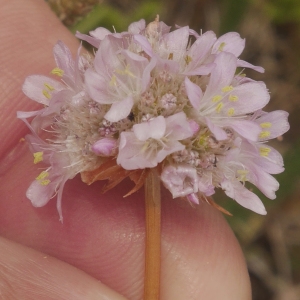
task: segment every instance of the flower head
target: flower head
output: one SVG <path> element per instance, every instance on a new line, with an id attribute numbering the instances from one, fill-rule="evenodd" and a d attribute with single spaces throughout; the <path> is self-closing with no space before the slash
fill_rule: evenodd
<path id="1" fill-rule="evenodd" d="M 58 197 L 58 210 L 61 217 L 61 200 L 63 187 L 66 181 L 81 173 L 85 182 L 91 183 L 96 180 L 110 179 L 109 187 L 114 186 L 127 176 L 135 182 L 134 192 L 142 186 L 150 168 L 157 168 L 163 183 L 174 197 L 187 197 L 192 203 L 198 203 L 201 198 L 213 203 L 210 198 L 218 187 L 242 206 L 265 215 L 265 209 L 259 198 L 246 187 L 246 182 L 256 186 L 269 198 L 274 199 L 279 184 L 271 175 L 284 171 L 282 157 L 275 149 L 267 145 L 268 140 L 280 136 L 289 129 L 286 111 L 276 111 L 267 113 L 262 110 L 271 98 L 264 83 L 252 80 L 237 72 L 237 67 L 250 68 L 262 73 L 264 69 L 239 59 L 246 43 L 238 33 L 230 32 L 218 38 L 211 30 L 200 35 L 187 26 L 172 30 L 157 18 L 147 26 L 144 19 L 131 24 L 126 32 L 112 33 L 104 28 L 98 28 L 86 36 L 77 32 L 76 36 L 96 47 L 95 56 L 80 55 L 80 47 L 74 60 L 69 49 L 60 40 L 54 47 L 54 58 L 57 66 L 51 72 L 58 80 L 41 75 L 32 75 L 25 80 L 23 91 L 31 99 L 44 105 L 40 110 L 31 112 L 18 112 L 18 117 L 25 121 L 32 133 L 26 137 L 34 156 L 34 163 L 44 162 L 46 166 L 27 190 L 27 196 L 35 206 L 44 206 L 56 193 Z M 40 134 L 44 129 L 49 135 L 43 140 Z M 195 40 L 192 44 L 191 37 Z"/>

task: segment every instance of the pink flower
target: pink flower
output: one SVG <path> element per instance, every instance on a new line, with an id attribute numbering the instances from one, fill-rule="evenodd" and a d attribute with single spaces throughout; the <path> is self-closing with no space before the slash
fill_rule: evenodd
<path id="1" fill-rule="evenodd" d="M 268 113 L 261 110 L 269 102 L 270 96 L 264 83 L 256 81 L 236 73 L 239 67 L 253 69 L 262 73 L 264 69 L 239 59 L 246 43 L 238 33 L 230 32 L 218 38 L 212 31 L 199 34 L 187 26 L 172 30 L 157 18 L 148 25 L 142 20 L 131 24 L 125 32 L 113 33 L 104 28 L 97 28 L 88 35 L 75 34 L 97 48 L 94 57 L 80 56 L 80 47 L 74 60 L 70 51 L 60 40 L 53 49 L 56 66 L 52 72 L 59 80 L 40 75 L 31 75 L 24 81 L 23 92 L 30 98 L 44 106 L 40 110 L 29 112 L 18 112 L 18 117 L 24 121 L 32 133 L 26 137 L 34 156 L 34 163 L 43 161 L 47 166 L 29 187 L 27 196 L 35 206 L 42 206 L 57 194 L 59 216 L 62 220 L 61 197 L 65 182 L 79 173 L 89 178 L 90 173 L 110 167 L 108 172 L 113 178 L 139 174 L 138 169 L 159 167 L 162 182 L 175 198 L 185 196 L 193 203 L 214 194 L 216 188 L 221 188 L 230 197 L 245 207 L 261 214 L 266 213 L 260 199 L 246 187 L 245 183 L 256 185 L 269 199 L 274 199 L 279 184 L 271 174 L 278 174 L 284 170 L 282 157 L 275 149 L 267 145 L 268 140 L 280 136 L 289 129 L 286 111 L 276 111 Z M 39 136 L 42 129 L 48 133 L 43 141 Z M 148 170 L 141 172 L 140 186 Z M 111 175 L 116 169 L 120 171 L 121 167 L 126 170 Z"/>
<path id="2" fill-rule="evenodd" d="M 147 122 L 133 125 L 133 132 L 122 132 L 120 136 L 119 151 L 117 161 L 123 168 L 128 170 L 148 168 L 154 167 L 163 160 L 170 154 L 184 149 L 186 147 L 178 141 L 191 137 L 193 133 L 185 114 L 181 112 L 166 118 L 159 116 Z"/>
<path id="3" fill-rule="evenodd" d="M 243 184 L 237 181 L 232 181 L 224 179 L 221 183 L 221 187 L 224 191 L 227 196 L 235 200 L 242 206 L 255 212 L 259 214 L 263 215 L 267 214 L 264 206 L 261 201 L 256 194 L 253 193 L 246 188 L 245 188 Z"/>
<path id="4" fill-rule="evenodd" d="M 93 100 L 101 104 L 109 104 L 111 105 L 104 117 L 109 121 L 116 122 L 128 116 L 134 104 L 149 85 L 150 79 L 150 73 L 155 65 L 154 59 L 149 62 L 147 58 L 138 55 L 128 50 L 122 50 L 122 44 L 119 40 L 109 35 L 102 41 L 101 46 L 96 54 L 94 62 L 94 70 L 89 68 L 85 74 L 85 78 L 87 91 Z"/>
<path id="5" fill-rule="evenodd" d="M 172 194 L 173 198 L 186 196 L 198 191 L 198 179 L 196 169 L 186 164 L 181 164 L 177 165 L 170 165 L 164 168 L 161 174 L 161 179 L 167 189 L 169 189 Z"/>
<path id="6" fill-rule="evenodd" d="M 61 221 L 63 221 L 61 204 L 62 198 L 62 194 L 65 183 L 67 180 L 72 178 L 78 173 L 70 164 L 70 160 L 68 154 L 59 151 L 59 148 L 52 147 L 47 144 L 37 136 L 33 134 L 34 135 L 27 135 L 26 139 L 31 146 L 31 150 L 35 158 L 35 163 L 42 162 L 48 165 L 47 169 L 42 171 L 30 185 L 26 193 L 27 197 L 35 207 L 41 207 L 47 204 L 49 200 L 57 194 L 57 208 Z"/>
<path id="7" fill-rule="evenodd" d="M 185 85 L 187 94 L 191 104 L 197 112 L 195 114 L 198 119 L 207 125 L 210 130 L 218 140 L 223 140 L 227 138 L 224 127 L 231 127 L 239 134 L 247 139 L 255 141 L 257 139 L 260 129 L 255 122 L 251 121 L 246 115 L 260 109 L 268 103 L 270 97 L 265 85 L 261 82 L 255 82 L 253 81 L 240 84 L 233 83 L 237 64 L 237 59 L 232 53 L 221 52 L 216 58 L 214 62 L 216 66 L 211 73 L 210 79 L 207 87 L 205 93 L 202 92 L 201 88 L 187 77 L 185 79 Z"/>

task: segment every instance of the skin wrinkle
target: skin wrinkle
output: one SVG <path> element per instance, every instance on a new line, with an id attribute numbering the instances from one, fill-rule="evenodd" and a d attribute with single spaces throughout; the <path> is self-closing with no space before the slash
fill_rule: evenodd
<path id="1" fill-rule="evenodd" d="M 5 240 L 1 239 L 0 244 L 0 250 L 1 256 L 0 265 L 4 270 L 1 277 L 7 282 L 6 287 L 6 291 L 11 291 L 15 298 L 2 298 L 5 299 L 20 299 L 20 294 L 23 299 L 84 299 L 91 299 L 88 297 L 92 295 L 92 299 L 111 299 L 108 292 L 102 298 L 100 294 L 98 298 L 94 298 L 95 294 L 95 288 L 99 283 L 94 280 L 87 284 L 86 279 L 88 278 L 86 274 L 68 265 L 69 269 L 65 270 L 65 273 L 58 276 L 57 272 L 58 268 L 56 264 L 56 259 L 34 251 L 31 249 L 26 248 L 20 249 L 16 248 L 16 245 L 10 245 L 10 247 L 3 246 Z M 67 279 L 63 285 L 57 285 L 60 276 L 65 276 Z M 27 297 L 21 293 L 22 289 L 24 293 L 27 289 L 31 296 Z M 71 283 L 73 279 L 77 282 L 77 286 L 74 288 Z M 20 291 L 14 292 L 16 284 L 19 287 Z M 7 257 L 8 252 L 11 252 L 13 259 Z M 25 252 L 27 256 L 23 256 Z M 34 258 L 31 256 L 35 254 Z M 65 264 L 61 262 L 58 264 Z"/>
<path id="2" fill-rule="evenodd" d="M 0 58 L 0 82 L 5 79 L 6 69 L 15 74 L 21 79 L 14 82 L 10 76 L 6 97 L 1 94 L 0 111 L 4 112 L 8 120 L 0 132 L 2 142 L 7 137 L 1 148 L 1 162 L 6 159 L 3 153 L 9 153 L 10 158 L 5 167 L 6 173 L 1 175 L 0 196 L 0 234 L 16 242 L 29 246 L 38 251 L 45 252 L 80 269 L 93 276 L 87 282 L 99 280 L 132 300 L 142 299 L 144 256 L 144 216 L 143 191 L 125 199 L 122 196 L 128 192 L 128 182 L 123 183 L 115 189 L 101 196 L 102 183 L 85 186 L 78 176 L 67 184 L 63 197 L 64 224 L 59 223 L 56 208 L 56 200 L 52 199 L 44 208 L 34 208 L 25 196 L 25 192 L 32 180 L 40 173 L 42 166 L 33 164 L 33 158 L 26 147 L 20 146 L 19 140 L 27 131 L 24 124 L 16 118 L 16 110 L 33 110 L 41 106 L 31 101 L 21 94 L 20 82 L 29 74 L 47 74 L 54 66 L 52 48 L 58 39 L 63 40 L 75 55 L 78 43 L 51 13 L 45 3 L 38 0 L 27 0 L 25 10 L 23 0 L 1 1 L 0 19 L 11 27 L 0 27 L 0 37 L 4 37 L 7 42 L 5 47 L 0 45 L 0 52 L 6 55 Z M 173 200 L 165 190 L 163 194 L 162 269 L 162 299 L 168 300 L 200 298 L 215 299 L 246 300 L 250 299 L 250 287 L 244 259 L 234 236 L 220 214 L 205 203 L 194 208 L 181 199 Z M 48 273 L 52 266 L 57 266 L 55 288 L 60 289 L 68 278 L 63 276 L 65 269 L 71 266 L 54 259 L 53 264 L 45 267 Z M 21 40 L 13 41 L 8 35 L 16 37 L 18 20 L 23 20 Z M 22 278 L 15 277 L 14 287 L 20 292 Z M 241 291 L 234 291 L 234 285 L 241 279 Z M 22 252 L 23 246 L 18 245 L 22 255 L 29 255 L 28 251 Z M 222 290 L 222 294 L 216 294 L 216 285 Z M 49 24 L 44 31 L 44 18 Z M 24 265 L 19 265 L 20 271 L 24 273 Z M 28 13 L 28 21 L 24 20 L 23 15 Z M 229 274 L 224 275 L 224 269 L 228 268 Z M 10 65 L 3 61 L 4 57 L 9 60 Z M 217 242 L 223 234 L 222 244 Z M 4 241 L 9 245 L 7 249 L 11 249 L 10 241 Z M 203 271 L 208 260 L 210 266 Z M 46 283 L 40 282 L 41 290 Z M 70 283 L 76 287 L 76 281 Z M 35 267 L 32 263 L 28 268 Z M 13 48 L 14 55 L 10 54 Z M 225 252 L 228 247 L 231 251 Z"/>
<path id="3" fill-rule="evenodd" d="M 176 279 L 176 275 L 174 275 L 174 280 L 183 281 L 190 285 L 191 297 L 194 293 L 193 299 L 198 299 L 197 293 L 201 286 L 206 294 L 205 287 L 210 279 L 204 274 L 208 272 L 217 272 L 224 273 L 228 272 L 230 277 L 230 272 L 232 272 L 232 266 L 236 266 L 234 259 L 235 255 L 241 255 L 241 251 L 236 252 L 233 246 L 227 250 L 234 253 L 233 258 L 228 264 L 220 269 L 220 265 L 215 263 L 215 261 L 222 260 L 224 256 L 223 245 L 227 245 L 229 236 L 223 232 L 218 233 L 209 228 L 205 228 L 205 224 L 210 222 L 205 218 L 209 219 L 212 217 L 212 213 L 207 215 L 197 219 L 202 221 L 204 226 L 200 226 L 199 238 L 201 235 L 202 239 L 196 246 L 192 239 L 185 240 L 185 244 L 176 243 L 176 239 L 180 240 L 180 237 L 172 236 L 172 239 L 168 241 L 164 240 L 163 249 L 168 249 L 167 255 L 172 257 L 172 261 L 176 264 L 176 268 L 179 269 L 180 279 Z M 195 256 L 195 260 L 203 253 L 204 253 L 213 250 L 212 256 L 214 260 L 203 261 L 201 265 L 197 265 L 191 266 L 187 264 L 188 260 Z M 210 250 L 206 246 L 206 242 L 201 232 L 206 230 L 208 239 L 213 234 L 214 245 L 210 244 Z M 199 279 L 193 275 L 199 273 L 199 272 L 203 274 L 203 278 L 199 281 Z M 220 219 L 219 222 L 218 227 L 222 228 L 224 225 L 224 220 Z M 196 211 L 189 217 L 191 218 L 199 213 L 199 210 Z M 176 223 L 184 223 L 184 221 L 177 218 Z M 231 233 L 231 238 L 235 240 L 235 238 Z M 191 247 L 196 250 L 191 252 Z M 174 296 L 179 292 L 174 291 Z M 166 226 L 167 228 L 171 228 L 171 226 Z M 206 298 L 210 298 L 208 294 Z M 236 272 L 239 272 L 238 268 Z"/>
<path id="4" fill-rule="evenodd" d="M 8 131 L 12 116 L 11 112 L 15 112 L 18 110 L 35 110 L 41 106 L 29 100 L 22 94 L 21 87 L 25 77 L 33 73 L 40 74 L 48 74 L 55 65 L 52 53 L 52 48 L 58 39 L 52 29 L 61 27 L 59 31 L 62 35 L 66 35 L 66 42 L 73 46 L 73 54 L 76 54 L 75 50 L 79 44 L 77 40 L 71 37 L 66 28 L 62 27 L 59 21 L 50 11 L 47 5 L 41 5 L 36 1 L 30 1 L 32 7 L 30 11 L 26 9 L 25 13 L 18 3 L 18 1 L 10 1 L 9 5 L 5 3 L 1 6 L 0 17 L 3 26 L 9 26 L 8 28 L 2 27 L 0 34 L 0 40 L 6 42 L 0 44 L 1 59 L 0 64 L 1 69 L 0 80 L 1 89 L 5 89 L 8 101 L 4 104 L 0 100 L 0 113 L 2 129 L 0 132 L 0 139 L 5 147 L 1 147 L 0 156 L 4 155 L 10 148 L 17 144 L 18 141 L 27 131 L 23 125 L 19 131 L 14 127 Z M 18 44 L 22 44 L 22 47 L 14 47 L 14 54 L 11 53 L 11 45 L 15 45 L 16 36 L 11 33 L 11 28 L 17 28 L 18 33 L 20 26 L 19 20 L 22 20 L 22 35 L 18 34 Z M 40 23 L 45 26 L 35 26 Z M 47 21 L 43 20 L 45 14 Z M 13 11 L 10 7 L 14 7 Z M 32 59 L 34 56 L 34 64 Z M 1 98 L 5 99 L 1 94 Z"/>

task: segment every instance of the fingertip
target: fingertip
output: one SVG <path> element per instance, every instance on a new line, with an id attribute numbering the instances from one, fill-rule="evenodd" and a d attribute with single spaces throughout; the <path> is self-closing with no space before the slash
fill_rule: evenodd
<path id="1" fill-rule="evenodd" d="M 2 142 L 2 146 L 0 152 L 0 157 L 17 144 L 20 138 L 28 131 L 21 121 L 16 118 L 16 111 L 27 111 L 39 109 L 41 105 L 25 97 L 22 91 L 22 86 L 25 79 L 28 75 L 35 74 L 49 74 L 55 65 L 52 50 L 58 39 L 64 40 L 75 56 L 79 43 L 76 38 L 63 26 L 59 20 L 53 13 L 45 1 L 26 0 L 28 1 L 16 0 L 7 1 L 5 0 L 0 0 L 0 17 L 1 21 L 0 34 L 0 54 L 0 66 L 1 70 L 0 77 L 0 86 L 1 96 L 0 109 L 1 127 L 0 138 Z"/>
<path id="2" fill-rule="evenodd" d="M 0 237 L 0 266 L 1 270 L 0 274 L 1 286 L 1 299 L 21 299 L 25 300 L 29 299 L 50 300 L 50 299 L 73 300 L 126 300 L 126 298 L 80 270 L 74 267 L 45 254 L 7 240 Z"/>
<path id="3" fill-rule="evenodd" d="M 163 232 L 162 241 L 163 245 L 162 260 L 162 299 L 215 299 L 246 300 L 251 299 L 251 290 L 249 277 L 244 256 L 238 242 L 231 229 L 222 215 L 214 208 L 203 202 L 198 206 L 194 208 L 187 203 L 181 200 L 170 200 L 164 202 L 163 209 Z"/>

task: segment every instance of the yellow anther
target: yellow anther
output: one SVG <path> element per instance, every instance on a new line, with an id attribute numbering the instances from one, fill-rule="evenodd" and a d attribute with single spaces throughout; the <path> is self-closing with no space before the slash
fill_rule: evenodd
<path id="1" fill-rule="evenodd" d="M 237 169 L 237 173 L 240 175 L 246 175 L 250 172 L 247 170 L 243 169 L 239 169 L 238 171 Z"/>
<path id="2" fill-rule="evenodd" d="M 221 101 L 217 106 L 216 108 L 216 112 L 219 113 L 220 113 L 224 105 Z"/>
<path id="3" fill-rule="evenodd" d="M 114 74 L 111 78 L 110 82 L 109 83 L 110 86 L 116 86 L 117 80 L 116 82 L 116 77 Z"/>
<path id="4" fill-rule="evenodd" d="M 42 161 L 43 161 L 43 152 L 35 152 L 34 154 L 33 152 L 34 160 L 34 164 L 36 164 Z"/>
<path id="5" fill-rule="evenodd" d="M 51 97 L 50 93 L 46 90 L 43 90 L 42 92 L 44 96 L 48 99 L 52 98 Z"/>
<path id="6" fill-rule="evenodd" d="M 231 86 L 226 86 L 222 88 L 223 93 L 224 92 L 228 92 L 233 90 L 234 89 L 233 86 L 229 85 Z"/>
<path id="7" fill-rule="evenodd" d="M 259 152 L 260 150 L 260 155 L 264 157 L 267 157 L 269 154 L 271 150 L 270 148 L 266 147 L 260 147 Z"/>
<path id="8" fill-rule="evenodd" d="M 46 171 L 42 171 L 36 178 L 36 180 L 40 181 L 44 179 L 49 176 L 49 173 Z"/>
<path id="9" fill-rule="evenodd" d="M 173 60 L 173 53 L 170 53 L 168 57 L 168 60 Z"/>
<path id="10" fill-rule="evenodd" d="M 128 75 L 132 77 L 135 77 L 135 75 L 129 70 L 130 66 L 128 65 L 127 64 L 124 70 L 121 70 L 117 69 L 114 71 L 118 74 L 123 75 Z"/>
<path id="11" fill-rule="evenodd" d="M 270 131 L 261 131 L 260 135 L 259 133 L 259 138 L 266 138 L 270 136 Z"/>
<path id="12" fill-rule="evenodd" d="M 223 50 L 226 44 L 225 42 L 222 42 L 220 45 L 218 50 L 220 51 L 224 51 Z"/>
<path id="13" fill-rule="evenodd" d="M 247 174 L 250 172 L 248 170 L 240 169 L 241 170 L 237 170 L 237 174 L 239 175 L 238 180 L 242 181 L 244 182 L 248 180 L 247 178 Z"/>
<path id="14" fill-rule="evenodd" d="M 187 55 L 185 58 L 185 61 L 187 65 L 192 61 L 192 60 L 191 56 Z"/>
<path id="15" fill-rule="evenodd" d="M 47 178 L 49 175 L 50 174 L 46 171 L 42 171 L 36 179 L 39 183 L 40 184 L 44 186 L 48 185 L 51 181 L 48 179 Z"/>
<path id="16" fill-rule="evenodd" d="M 55 68 L 51 71 L 51 74 L 56 75 L 60 77 L 62 77 L 64 75 L 64 71 L 61 69 L 57 67 Z"/>
<path id="17" fill-rule="evenodd" d="M 196 145 L 199 146 L 205 146 L 207 144 L 207 140 L 209 136 L 209 134 L 205 133 L 200 135 L 199 135 L 197 140 L 196 141 Z"/>
<path id="18" fill-rule="evenodd" d="M 47 83 L 44 83 L 44 85 L 49 91 L 53 91 L 56 89 L 54 87 Z"/>
<path id="19" fill-rule="evenodd" d="M 124 73 L 132 77 L 136 77 L 135 76 L 129 69 L 129 65 L 127 65 L 125 69 Z"/>
<path id="20" fill-rule="evenodd" d="M 260 124 L 261 128 L 270 128 L 272 125 L 273 124 L 269 122 L 265 122 Z"/>
<path id="21" fill-rule="evenodd" d="M 234 115 L 235 111 L 235 109 L 233 108 L 229 108 L 227 114 L 229 115 L 227 116 L 231 116 Z"/>
<path id="22" fill-rule="evenodd" d="M 230 95 L 229 98 L 230 101 L 235 102 L 238 100 L 238 96 L 234 95 Z"/>
<path id="23" fill-rule="evenodd" d="M 222 96 L 221 95 L 217 95 L 212 98 L 212 102 L 216 102 L 215 103 L 220 101 L 222 98 Z"/>
<path id="24" fill-rule="evenodd" d="M 141 150 L 142 153 L 144 153 L 149 147 L 150 142 L 148 141 L 146 141 Z"/>
<path id="25" fill-rule="evenodd" d="M 39 181 L 40 184 L 44 186 L 48 185 L 51 181 L 48 179 L 43 180 Z"/>

